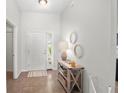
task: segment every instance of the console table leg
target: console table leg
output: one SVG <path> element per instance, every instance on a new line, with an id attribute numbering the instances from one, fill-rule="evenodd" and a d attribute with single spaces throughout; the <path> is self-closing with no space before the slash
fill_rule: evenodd
<path id="1" fill-rule="evenodd" d="M 67 73 L 67 79 L 68 77 L 67 84 L 67 89 L 68 89 L 67 93 L 70 93 L 70 72 L 68 68 Z"/>
<path id="2" fill-rule="evenodd" d="M 81 75 L 81 93 L 83 93 L 83 70 L 80 71 Z"/>

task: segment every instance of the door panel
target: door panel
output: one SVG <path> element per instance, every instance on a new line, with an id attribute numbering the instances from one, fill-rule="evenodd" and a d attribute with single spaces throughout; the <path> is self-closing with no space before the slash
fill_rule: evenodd
<path id="1" fill-rule="evenodd" d="M 13 71 L 13 33 L 11 32 L 7 32 L 6 35 L 6 67 L 7 71 Z"/>
<path id="2" fill-rule="evenodd" d="M 30 49 L 29 47 L 30 53 L 30 58 L 29 56 L 30 61 L 29 65 L 30 63 L 30 70 L 45 70 L 46 68 L 46 45 L 45 40 L 46 38 L 44 33 L 32 33 L 30 36 L 30 41 L 29 39 L 30 43 L 30 47 L 29 45 Z"/>

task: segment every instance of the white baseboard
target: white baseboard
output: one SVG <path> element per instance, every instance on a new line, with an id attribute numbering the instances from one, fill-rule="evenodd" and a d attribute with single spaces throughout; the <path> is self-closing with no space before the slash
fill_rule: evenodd
<path id="1" fill-rule="evenodd" d="M 20 77 L 21 71 L 19 71 L 16 76 L 13 77 L 13 79 L 18 79 L 19 75 Z"/>

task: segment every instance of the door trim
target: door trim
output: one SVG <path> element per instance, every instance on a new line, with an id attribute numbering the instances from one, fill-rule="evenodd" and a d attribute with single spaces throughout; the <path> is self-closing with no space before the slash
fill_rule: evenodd
<path id="1" fill-rule="evenodd" d="M 13 28 L 13 55 L 14 53 L 13 60 L 13 79 L 17 79 L 19 75 L 21 72 L 18 71 L 17 64 L 17 30 L 18 30 L 16 25 L 11 21 L 8 19 L 6 19 L 6 23 L 12 26 Z"/>

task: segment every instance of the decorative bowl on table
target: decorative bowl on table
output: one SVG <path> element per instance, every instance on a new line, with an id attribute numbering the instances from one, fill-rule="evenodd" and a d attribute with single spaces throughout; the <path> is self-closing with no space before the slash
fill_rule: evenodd
<path id="1" fill-rule="evenodd" d="M 70 63 L 69 61 L 69 65 L 72 67 L 76 67 L 76 62 L 75 61 L 71 61 Z"/>

